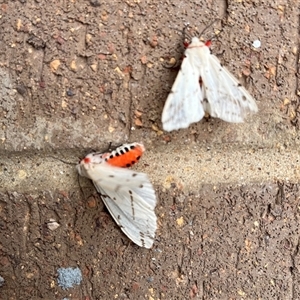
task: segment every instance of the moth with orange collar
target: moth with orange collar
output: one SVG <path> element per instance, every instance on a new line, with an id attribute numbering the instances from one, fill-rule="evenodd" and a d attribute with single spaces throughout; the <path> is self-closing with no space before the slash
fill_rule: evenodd
<path id="1" fill-rule="evenodd" d="M 76 167 L 79 174 L 92 180 L 104 203 L 112 216 L 123 232 L 136 244 L 142 247 L 151 248 L 153 244 L 157 227 L 157 218 L 155 212 L 156 198 L 154 189 L 147 175 L 143 173 L 131 170 L 127 168 L 136 163 L 140 158 L 145 150 L 144 146 L 141 143 L 123 144 L 112 152 L 104 153 L 91 153 L 81 160 Z"/>

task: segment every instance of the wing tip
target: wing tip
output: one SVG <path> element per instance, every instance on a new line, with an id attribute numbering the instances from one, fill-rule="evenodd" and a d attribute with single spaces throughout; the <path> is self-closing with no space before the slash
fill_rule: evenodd
<path id="1" fill-rule="evenodd" d="M 168 132 L 175 131 L 173 130 L 185 129 L 189 127 L 192 123 L 179 123 L 164 122 L 162 123 L 163 125 L 163 130 Z"/>

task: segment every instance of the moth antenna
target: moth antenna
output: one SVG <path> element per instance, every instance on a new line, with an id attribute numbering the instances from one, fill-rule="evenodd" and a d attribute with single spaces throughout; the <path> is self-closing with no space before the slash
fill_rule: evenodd
<path id="1" fill-rule="evenodd" d="M 111 152 L 112 150 L 112 142 L 109 142 L 108 149 L 106 150 Z"/>
<path id="2" fill-rule="evenodd" d="M 79 159 L 80 161 L 90 153 L 95 153 L 99 152 L 95 149 L 93 148 L 89 148 L 83 152 L 86 154 L 82 155 L 84 156 L 80 158 L 79 156 Z"/>
<path id="3" fill-rule="evenodd" d="M 216 19 L 209 24 L 204 28 L 200 34 L 200 36 L 204 34 L 205 31 L 209 28 L 216 22 L 219 20 L 220 20 L 222 19 L 218 18 Z"/>
<path id="4" fill-rule="evenodd" d="M 210 41 L 215 40 L 215 38 L 217 34 L 215 34 L 210 38 L 207 40 Z M 218 34 L 219 34 L 223 31 L 223 27 L 219 32 Z"/>
<path id="5" fill-rule="evenodd" d="M 175 30 L 181 33 L 184 37 L 185 39 L 186 37 L 186 35 L 188 39 L 191 40 L 192 36 L 186 32 L 187 28 L 190 27 L 189 23 L 185 23 L 184 26 L 184 28 L 180 30 L 180 29 L 174 27 L 170 27 L 170 28 Z"/>
<path id="6" fill-rule="evenodd" d="M 52 159 L 58 160 L 64 163 L 69 165 L 73 165 L 73 166 L 77 164 L 75 163 L 69 162 L 64 160 L 50 155 L 49 157 L 54 158 Z"/>
<path id="7" fill-rule="evenodd" d="M 119 144 L 118 146 L 112 146 L 112 142 L 109 142 L 109 144 L 107 148 L 104 148 L 106 149 L 100 152 L 110 152 L 114 150 L 123 144 Z"/>

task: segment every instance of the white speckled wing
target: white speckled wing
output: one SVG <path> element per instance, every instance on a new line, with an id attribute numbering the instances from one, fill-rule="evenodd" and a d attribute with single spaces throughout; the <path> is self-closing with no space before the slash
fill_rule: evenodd
<path id="1" fill-rule="evenodd" d="M 198 67 L 193 64 L 194 56 L 193 52 L 186 51 L 185 56 L 181 65 L 181 68 L 178 74 L 166 101 L 162 115 L 162 119 L 163 129 L 166 131 L 170 131 L 188 127 L 192 123 L 200 121 L 204 115 L 204 110 L 202 105 L 203 97 L 199 81 L 200 71 Z"/>
<path id="2" fill-rule="evenodd" d="M 250 113 L 257 112 L 258 109 L 254 99 L 229 71 L 221 65 L 217 57 L 211 54 L 207 45 L 200 41 L 198 38 L 194 37 L 185 52 L 185 57 L 182 63 L 181 68 L 166 101 L 162 115 L 163 130 L 170 131 L 182 128 L 186 128 L 192 123 L 200 121 L 204 117 L 204 112 L 208 112 L 213 117 L 217 117 L 225 121 L 234 123 L 243 122 L 246 116 Z"/>
<path id="3" fill-rule="evenodd" d="M 156 199 L 154 189 L 146 174 L 123 168 L 115 167 L 111 166 L 107 163 L 100 163 L 87 165 L 81 164 L 81 168 L 85 168 L 85 172 L 79 171 L 80 167 L 76 167 L 80 173 L 92 180 L 104 203 L 114 219 L 121 229 L 133 242 L 142 247 L 151 248 L 153 244 L 155 236 L 155 232 L 157 227 L 157 218 L 155 213 Z"/>

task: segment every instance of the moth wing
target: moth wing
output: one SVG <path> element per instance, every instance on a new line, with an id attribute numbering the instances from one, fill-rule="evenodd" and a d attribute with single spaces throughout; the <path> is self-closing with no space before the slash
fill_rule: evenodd
<path id="1" fill-rule="evenodd" d="M 248 92 L 230 72 L 225 68 L 221 64 L 217 57 L 213 55 L 210 55 L 208 60 L 203 63 L 203 70 L 201 73 L 203 84 L 204 93 L 208 101 L 206 108 L 212 117 L 217 117 L 225 121 L 236 123 L 243 122 L 245 117 L 250 113 L 253 113 L 258 111 L 256 103 L 252 96 Z"/>
<path id="2" fill-rule="evenodd" d="M 105 164 L 101 164 L 94 168 L 93 174 L 89 174 L 97 190 L 100 194 L 102 199 L 115 221 L 120 227 L 121 229 L 133 242 L 142 247 L 151 248 L 154 242 L 155 232 L 157 228 L 157 218 L 155 213 L 156 199 L 154 189 L 146 174 L 127 169 L 106 166 Z"/>
<path id="3" fill-rule="evenodd" d="M 200 75 L 198 66 L 193 63 L 194 59 L 198 58 L 190 51 L 186 53 L 175 81 L 165 103 L 162 115 L 162 119 L 163 129 L 166 131 L 170 131 L 188 127 L 192 123 L 200 121 L 204 115 L 204 110 L 202 105 L 203 95 L 199 81 Z"/>
<path id="4" fill-rule="evenodd" d="M 113 186 L 118 188 L 123 186 L 130 185 L 134 185 L 138 186 L 142 184 L 146 177 L 148 178 L 146 174 L 137 172 L 126 168 L 117 167 L 109 165 L 109 163 L 98 163 L 100 164 L 95 164 L 90 168 L 86 169 L 82 168 L 84 172 L 80 171 L 84 176 L 89 178 L 97 184 L 103 187 L 109 187 Z"/>

